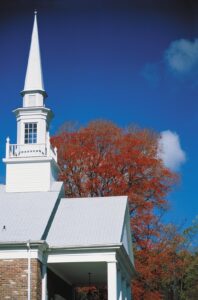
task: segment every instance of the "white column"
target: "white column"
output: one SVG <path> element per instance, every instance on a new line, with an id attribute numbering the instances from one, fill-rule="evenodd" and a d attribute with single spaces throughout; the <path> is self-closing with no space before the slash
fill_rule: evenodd
<path id="1" fill-rule="evenodd" d="M 129 284 L 127 284 L 127 300 L 132 300 L 131 289 L 131 285 Z"/>
<path id="2" fill-rule="evenodd" d="M 121 272 L 122 271 L 118 270 L 117 275 L 117 285 L 118 289 L 117 287 L 118 295 L 118 300 L 122 300 L 122 279 Z"/>
<path id="3" fill-rule="evenodd" d="M 48 264 L 44 263 L 42 265 L 42 300 L 47 300 L 47 265 Z"/>
<path id="4" fill-rule="evenodd" d="M 108 262 L 107 265 L 107 273 L 108 291 L 108 300 L 117 300 L 117 263 L 116 261 L 114 262 Z"/>

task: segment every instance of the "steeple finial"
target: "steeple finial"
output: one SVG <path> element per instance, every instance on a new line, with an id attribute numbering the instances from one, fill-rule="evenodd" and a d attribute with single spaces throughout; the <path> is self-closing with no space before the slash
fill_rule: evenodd
<path id="1" fill-rule="evenodd" d="M 30 48 L 28 62 L 25 80 L 24 89 L 22 93 L 23 94 L 33 91 L 38 91 L 44 94 L 45 94 L 43 81 L 42 70 L 40 53 L 39 40 L 38 32 L 37 17 L 37 10 L 35 10 L 34 13 L 34 21 Z"/>

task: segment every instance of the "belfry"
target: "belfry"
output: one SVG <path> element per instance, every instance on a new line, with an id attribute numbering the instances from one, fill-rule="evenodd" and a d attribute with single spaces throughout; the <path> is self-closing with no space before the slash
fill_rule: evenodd
<path id="1" fill-rule="evenodd" d="M 50 143 L 50 137 L 49 130 L 50 122 L 53 117 L 53 114 L 51 110 L 45 107 L 45 100 L 47 95 L 44 89 L 39 42 L 37 20 L 37 12 L 35 12 L 33 29 L 26 74 L 24 88 L 21 94 L 23 98 L 23 106 L 14 110 L 17 123 L 17 144 L 10 144 L 9 138 L 7 138 L 6 147 L 6 158 L 3 160 L 6 165 L 6 191 L 11 192 L 49 191 L 54 181 L 56 181 L 58 169 L 57 162 L 57 154 L 56 149 L 53 149 Z"/>

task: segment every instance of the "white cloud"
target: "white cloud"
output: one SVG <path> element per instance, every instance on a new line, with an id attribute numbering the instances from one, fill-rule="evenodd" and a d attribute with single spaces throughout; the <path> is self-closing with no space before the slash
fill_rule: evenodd
<path id="1" fill-rule="evenodd" d="M 171 71 L 178 75 L 187 75 L 195 71 L 197 72 L 198 68 L 198 38 L 193 41 L 192 41 L 185 39 L 181 39 L 172 42 L 169 47 L 165 52 L 165 61 Z"/>
<path id="2" fill-rule="evenodd" d="M 164 165 L 174 171 L 178 170 L 182 164 L 186 161 L 186 155 L 184 151 L 182 149 L 180 144 L 180 140 L 178 134 L 169 130 L 168 130 L 161 132 L 161 133 L 159 141 L 159 145 L 158 154 L 164 163 Z"/>

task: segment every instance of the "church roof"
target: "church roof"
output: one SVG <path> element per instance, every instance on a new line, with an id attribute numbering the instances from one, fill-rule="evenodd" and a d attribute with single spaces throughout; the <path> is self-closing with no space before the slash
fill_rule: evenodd
<path id="1" fill-rule="evenodd" d="M 1 186 L 0 191 L 0 243 L 13 242 L 21 242 L 31 240 L 40 240 L 45 230 L 54 207 L 56 203 L 61 190 L 62 184 L 61 182 L 55 182 L 52 187 L 51 192 L 34 192 L 14 193 L 5 192 L 4 187 L 5 186 Z"/>
<path id="2" fill-rule="evenodd" d="M 80 246 L 85 247 L 90 246 L 120 244 L 122 241 L 122 235 L 127 204 L 127 197 L 121 196 L 90 198 L 76 198 L 68 199 L 64 198 L 60 199 L 62 192 L 62 182 L 55 182 L 50 192 L 24 192 L 26 193 L 5 192 L 4 187 L 0 187 L 0 244 L 19 242 L 46 240 L 50 247 L 75 247 Z"/>
<path id="3" fill-rule="evenodd" d="M 66 199 L 61 199 L 60 204 L 47 237 L 47 241 L 50 246 L 58 247 L 63 246 L 71 247 L 76 246 L 85 246 L 118 244 L 121 243 L 121 238 L 127 202 L 127 197 L 123 196 L 119 197 L 111 197 L 86 198 Z"/>

